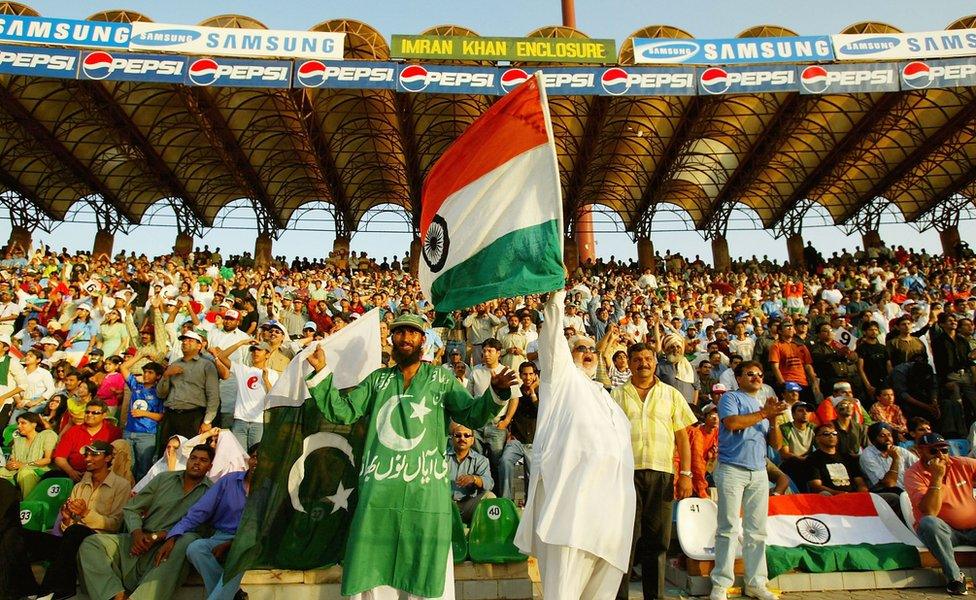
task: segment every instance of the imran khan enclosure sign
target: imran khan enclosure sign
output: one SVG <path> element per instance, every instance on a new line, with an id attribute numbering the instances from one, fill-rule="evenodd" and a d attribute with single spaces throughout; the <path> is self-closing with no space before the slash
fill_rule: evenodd
<path id="1" fill-rule="evenodd" d="M 526 38 L 407 35 L 392 35 L 391 54 L 393 58 L 474 60 L 534 62 L 589 63 L 604 64 L 617 62 L 614 40 L 606 39 Z"/>

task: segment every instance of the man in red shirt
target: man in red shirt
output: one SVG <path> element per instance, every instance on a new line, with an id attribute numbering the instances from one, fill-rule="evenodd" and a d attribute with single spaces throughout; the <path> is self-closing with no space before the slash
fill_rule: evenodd
<path id="1" fill-rule="evenodd" d="M 921 459 L 905 472 L 905 487 L 911 499 L 917 523 L 917 531 L 920 538 L 940 563 L 947 581 L 947 592 L 952 595 L 965 595 L 967 591 L 965 577 L 954 558 L 954 546 L 976 544 L 976 498 L 972 495 L 976 481 L 976 459 L 950 456 L 948 444 L 942 436 L 936 433 L 929 433 L 922 436 L 915 445 Z"/>
<path id="2" fill-rule="evenodd" d="M 71 427 L 64 433 L 54 451 L 53 456 L 56 466 L 76 483 L 80 481 L 86 470 L 85 458 L 81 451 L 86 446 L 97 440 L 110 443 L 122 437 L 118 427 L 109 422 L 105 422 L 107 411 L 107 406 L 101 399 L 93 398 L 86 405 L 83 423 Z"/>
<path id="3" fill-rule="evenodd" d="M 777 392 L 782 392 L 787 381 L 795 382 L 801 386 L 800 395 L 800 400 L 811 404 L 815 404 L 811 386 L 818 384 L 813 368 L 812 357 L 809 350 L 805 345 L 794 343 L 795 328 L 791 319 L 785 319 L 780 325 L 778 341 L 772 345 L 769 352 L 768 361 L 775 380 Z"/>

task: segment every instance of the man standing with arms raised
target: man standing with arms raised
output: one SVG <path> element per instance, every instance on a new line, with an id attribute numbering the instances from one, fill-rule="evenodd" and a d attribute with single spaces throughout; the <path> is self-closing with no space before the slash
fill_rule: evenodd
<path id="1" fill-rule="evenodd" d="M 359 496 L 348 539 L 342 579 L 342 594 L 358 600 L 382 600 L 400 598 L 402 593 L 425 598 L 454 598 L 453 568 L 449 554 L 452 533 L 451 498 L 444 435 L 451 420 L 472 429 L 483 426 L 503 407 L 517 376 L 506 368 L 491 377 L 490 389 L 475 399 L 447 370 L 421 361 L 427 323 L 419 316 L 407 314 L 396 319 L 390 326 L 395 367 L 377 369 L 360 384 L 344 394 L 335 388 L 321 347 L 307 358 L 315 373 L 307 381 L 311 396 L 327 420 L 348 425 L 366 416 L 368 424 L 357 491 Z"/>
<path id="2" fill-rule="evenodd" d="M 765 553 L 766 524 L 769 492 L 766 464 L 767 437 L 770 446 L 777 448 L 782 444 L 781 432 L 773 424 L 777 416 L 787 410 L 787 404 L 774 396 L 762 398 L 763 372 L 760 362 L 746 361 L 736 367 L 738 390 L 727 392 L 719 400 L 718 411 L 720 420 L 718 465 L 714 474 L 718 495 L 718 524 L 716 533 L 715 566 L 711 574 L 712 586 L 710 600 L 727 600 L 727 590 L 734 581 L 733 567 L 735 558 L 740 516 L 744 527 L 743 554 L 745 565 L 745 595 L 760 600 L 776 600 L 777 596 L 765 588 L 768 581 Z"/>

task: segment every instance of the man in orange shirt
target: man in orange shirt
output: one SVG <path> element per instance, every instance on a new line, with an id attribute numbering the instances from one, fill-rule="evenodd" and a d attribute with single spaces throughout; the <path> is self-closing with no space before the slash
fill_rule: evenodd
<path id="1" fill-rule="evenodd" d="M 952 595 L 965 595 L 967 591 L 965 577 L 954 558 L 954 546 L 976 544 L 976 498 L 972 495 L 976 481 L 976 459 L 950 456 L 948 444 L 942 436 L 936 433 L 928 433 L 920 438 L 917 444 L 920 460 L 905 473 L 905 485 L 914 509 L 919 537 L 940 563 L 947 581 L 947 592 Z"/>
<path id="2" fill-rule="evenodd" d="M 812 359 L 809 349 L 805 346 L 794 342 L 795 329 L 792 320 L 786 318 L 780 325 L 778 341 L 773 344 L 769 351 L 768 362 L 775 379 L 775 388 L 777 392 L 782 392 L 787 381 L 795 382 L 801 386 L 800 395 L 800 400 L 811 404 L 815 404 L 812 386 L 817 385 L 818 381 L 812 365 Z"/>

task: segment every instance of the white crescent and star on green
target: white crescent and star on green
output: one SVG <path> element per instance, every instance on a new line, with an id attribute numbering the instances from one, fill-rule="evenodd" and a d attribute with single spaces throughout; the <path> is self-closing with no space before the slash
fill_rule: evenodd
<path id="1" fill-rule="evenodd" d="M 307 458 L 313 451 L 323 448 L 334 448 L 340 451 L 348 458 L 351 465 L 355 468 L 355 458 L 352 447 L 346 439 L 338 434 L 330 432 L 320 432 L 309 436 L 303 440 L 303 452 L 293 464 L 289 473 L 288 482 L 288 490 L 292 505 L 295 510 L 301 512 L 307 512 L 301 502 L 299 495 L 299 489 L 305 475 L 305 462 Z M 348 509 L 348 500 L 354 489 L 345 489 L 340 480 L 336 494 L 323 498 L 333 502 L 333 513 L 340 509 Z"/>
<path id="2" fill-rule="evenodd" d="M 399 394 L 391 397 L 378 411 L 375 423 L 376 432 L 379 440 L 383 445 L 391 450 L 403 452 L 410 451 L 418 445 L 426 434 L 426 428 L 413 438 L 406 438 L 396 432 L 392 425 L 391 418 L 396 407 L 405 399 L 414 398 L 410 394 Z M 423 424 L 424 419 L 432 410 L 426 406 L 426 398 L 422 398 L 419 402 L 409 402 L 412 409 L 410 417 L 417 419 Z"/>

